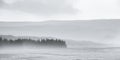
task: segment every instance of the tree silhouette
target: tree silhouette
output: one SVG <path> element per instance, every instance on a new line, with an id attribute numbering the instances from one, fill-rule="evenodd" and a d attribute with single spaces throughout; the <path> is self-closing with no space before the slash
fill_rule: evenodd
<path id="1" fill-rule="evenodd" d="M 0 47 L 25 47 L 38 48 L 45 47 L 46 48 L 47 47 L 52 48 L 56 47 L 54 48 L 66 48 L 67 47 L 66 42 L 60 39 L 49 39 L 49 38 L 37 40 L 31 39 L 19 39 L 21 38 L 13 40 L 12 39 L 8 40 L 10 39 L 5 39 L 4 37 L 4 40 L 1 36 L 0 38 Z"/>

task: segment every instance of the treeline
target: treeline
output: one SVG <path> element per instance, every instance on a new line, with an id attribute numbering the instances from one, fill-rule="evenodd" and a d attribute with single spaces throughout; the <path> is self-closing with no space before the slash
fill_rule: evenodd
<path id="1" fill-rule="evenodd" d="M 49 38 L 37 40 L 29 39 L 14 39 L 16 40 L 9 39 L 9 40 L 4 38 L 4 40 L 1 36 L 0 38 L 0 47 L 22 47 L 35 48 L 47 48 L 45 47 L 54 48 L 52 47 L 61 48 L 66 48 L 67 47 L 66 42 L 60 39 L 47 39 Z"/>

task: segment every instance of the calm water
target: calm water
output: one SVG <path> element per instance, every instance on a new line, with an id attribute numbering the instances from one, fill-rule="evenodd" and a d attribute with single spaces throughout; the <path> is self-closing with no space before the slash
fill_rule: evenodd
<path id="1" fill-rule="evenodd" d="M 108 48 L 104 49 L 99 48 L 93 49 L 87 48 L 85 49 L 38 49 L 34 50 L 24 49 L 4 49 L 2 50 L 1 48 L 0 53 L 0 60 L 120 60 L 120 49 L 118 48 L 106 49 Z"/>

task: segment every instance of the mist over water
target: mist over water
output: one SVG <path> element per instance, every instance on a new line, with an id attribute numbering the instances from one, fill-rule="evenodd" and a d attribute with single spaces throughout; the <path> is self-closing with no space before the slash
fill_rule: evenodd
<path id="1" fill-rule="evenodd" d="M 74 48 L 70 48 L 65 45 L 64 46 L 65 42 L 65 41 L 58 39 L 60 40 L 54 39 L 56 40 L 52 39 L 53 40 L 49 39 L 34 40 L 30 39 L 28 40 L 24 38 L 24 39 L 9 40 L 5 39 L 1 39 L 0 42 L 0 60 L 118 60 L 120 59 L 119 54 L 120 56 L 119 52 L 120 54 L 120 48 L 118 47 L 88 47 Z M 88 45 L 88 42 L 87 43 Z M 82 44 L 81 45 L 82 47 Z"/>
<path id="2" fill-rule="evenodd" d="M 82 49 L 78 49 L 62 48 L 57 48 L 51 49 L 47 48 L 37 49 L 23 49 L 19 48 L 21 49 L 16 49 L 12 50 L 14 49 L 11 49 L 7 50 L 9 49 L 0 50 L 0 60 L 118 60 L 120 59 L 119 56 L 120 49 L 94 49 L 90 48 Z"/>
<path id="3" fill-rule="evenodd" d="M 120 56 L 119 37 L 119 20 L 114 21 L 112 20 L 109 21 L 105 20 L 103 21 L 64 21 L 56 21 L 38 22 L 26 22 L 22 23 L 16 22 L 12 23 L 6 22 L 1 22 L 0 25 L 0 37 L 3 37 L 1 38 L 0 39 L 0 60 L 120 60 Z"/>

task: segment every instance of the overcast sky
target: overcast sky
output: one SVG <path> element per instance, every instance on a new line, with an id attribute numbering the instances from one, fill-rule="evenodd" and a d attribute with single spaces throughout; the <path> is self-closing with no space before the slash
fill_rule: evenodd
<path id="1" fill-rule="evenodd" d="M 38 21 L 55 20 L 83 20 L 100 19 L 119 19 L 120 13 L 120 0 L 0 0 L 0 21 Z"/>

